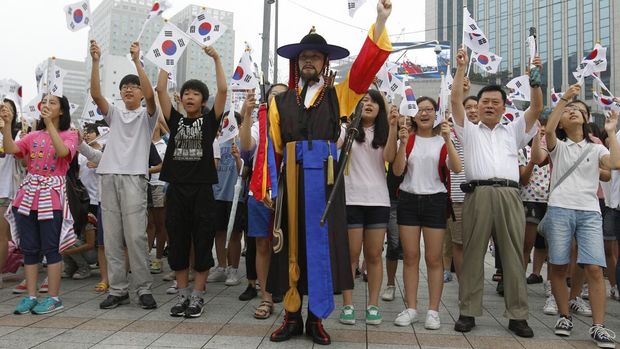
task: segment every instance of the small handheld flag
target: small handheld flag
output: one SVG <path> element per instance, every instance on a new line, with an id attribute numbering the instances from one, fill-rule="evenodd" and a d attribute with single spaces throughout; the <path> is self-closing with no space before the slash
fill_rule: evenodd
<path id="1" fill-rule="evenodd" d="M 66 16 L 67 26 L 69 30 L 73 31 L 77 31 L 91 25 L 90 4 L 88 0 L 85 0 L 70 4 L 64 7 L 64 11 Z"/>

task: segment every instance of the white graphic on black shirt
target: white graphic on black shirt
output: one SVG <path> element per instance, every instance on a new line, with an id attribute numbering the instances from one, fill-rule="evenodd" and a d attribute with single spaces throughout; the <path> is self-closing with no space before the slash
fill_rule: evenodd
<path id="1" fill-rule="evenodd" d="M 174 160 L 183 161 L 196 161 L 201 160 L 203 155 L 202 142 L 202 132 L 203 118 L 199 118 L 188 126 L 183 123 L 183 119 L 179 120 L 177 131 L 175 138 L 175 148 L 173 158 Z"/>

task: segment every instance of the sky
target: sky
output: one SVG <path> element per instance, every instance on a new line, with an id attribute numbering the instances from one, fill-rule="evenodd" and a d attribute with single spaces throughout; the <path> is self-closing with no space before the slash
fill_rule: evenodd
<path id="1" fill-rule="evenodd" d="M 11 78 L 23 84 L 23 101 L 24 105 L 36 95 L 34 72 L 36 65 L 45 59 L 52 56 L 63 59 L 86 60 L 87 48 L 88 28 L 73 33 L 67 28 L 63 7 L 76 0 L 40 0 L 38 1 L 8 1 L 3 4 L 3 18 L 0 22 L 1 44 L 4 52 L 0 55 L 0 79 Z M 367 0 L 352 19 L 348 14 L 347 0 L 279 0 L 279 46 L 297 42 L 306 34 L 313 25 L 317 27 L 317 32 L 326 38 L 328 43 L 342 46 L 356 54 L 362 44 L 368 29 L 376 18 L 376 0 Z M 261 38 L 264 0 L 169 0 L 174 6 L 163 14 L 163 18 L 169 18 L 188 5 L 192 4 L 234 12 L 235 48 L 235 63 L 240 58 L 244 48 L 244 42 L 248 42 L 252 48 L 254 60 L 260 63 L 261 51 Z M 393 10 L 387 24 L 387 29 L 393 41 L 424 41 L 424 0 L 392 0 Z M 96 8 L 104 0 L 91 0 L 91 8 Z M 415 62 L 419 62 L 425 59 L 408 54 L 408 58 Z M 281 58 L 278 62 L 281 70 L 287 62 Z M 273 39 L 274 21 L 272 20 L 271 46 L 273 47 Z M 272 5 L 272 19 L 275 12 Z"/>

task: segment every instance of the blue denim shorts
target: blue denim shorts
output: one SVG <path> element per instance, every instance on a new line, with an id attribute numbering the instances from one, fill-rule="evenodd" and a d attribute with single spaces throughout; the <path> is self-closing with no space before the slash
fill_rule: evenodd
<path id="1" fill-rule="evenodd" d="M 602 226 L 602 218 L 600 212 L 577 210 L 548 206 L 545 221 L 545 235 L 548 244 L 549 262 L 556 265 L 565 265 L 570 263 L 571 249 L 571 245 L 573 238 L 577 241 L 577 263 L 581 265 L 598 265 L 606 268 Z"/>
<path id="2" fill-rule="evenodd" d="M 248 210 L 248 230 L 247 232 L 249 237 L 254 237 L 269 238 L 272 227 L 272 221 L 273 211 L 266 207 L 263 203 L 258 201 L 252 196 L 248 196 L 248 200 L 247 204 Z"/>

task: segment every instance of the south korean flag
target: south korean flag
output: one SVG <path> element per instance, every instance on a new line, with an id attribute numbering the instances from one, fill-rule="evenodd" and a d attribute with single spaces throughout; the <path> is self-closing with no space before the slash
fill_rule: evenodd
<path id="1" fill-rule="evenodd" d="M 513 79 L 505 85 L 505 86 L 514 91 L 516 95 L 521 96 L 521 100 L 527 101 L 531 101 L 531 89 L 529 85 L 529 75 L 523 75 Z"/>
<path id="2" fill-rule="evenodd" d="M 67 26 L 69 30 L 73 31 L 77 31 L 91 25 L 90 4 L 88 0 L 84 0 L 65 6 L 64 11 L 66 16 Z"/>
<path id="3" fill-rule="evenodd" d="M 23 116 L 30 122 L 41 119 L 40 118 L 42 107 L 42 102 L 43 94 L 37 94 L 37 96 L 33 99 L 24 107 L 23 112 Z"/>
<path id="4" fill-rule="evenodd" d="M 187 34 L 197 43 L 201 46 L 211 46 L 222 36 L 227 29 L 227 27 L 219 21 L 211 17 L 205 13 L 200 13 L 189 27 Z"/>
<path id="5" fill-rule="evenodd" d="M 145 55 L 146 58 L 163 70 L 169 73 L 174 71 L 174 68 L 180 58 L 187 47 L 188 39 L 187 35 L 170 22 L 167 21 L 150 48 Z"/>
<path id="6" fill-rule="evenodd" d="M 254 73 L 252 60 L 250 54 L 250 52 L 246 50 L 242 56 L 233 74 L 231 82 L 231 86 L 237 89 L 253 89 L 258 87 L 260 85 L 258 83 L 259 79 L 255 71 Z"/>
<path id="7" fill-rule="evenodd" d="M 467 9 L 468 8 L 463 8 L 463 43 L 473 51 L 476 52 L 490 52 L 490 48 L 489 43 L 487 38 L 483 32 L 479 27 Z"/>
<path id="8" fill-rule="evenodd" d="M 364 4 L 366 0 L 348 0 L 348 8 L 350 17 L 354 17 L 355 14 L 358 9 Z"/>
<path id="9" fill-rule="evenodd" d="M 85 106 L 83 110 L 81 118 L 83 121 L 92 122 L 98 121 L 103 119 L 104 117 L 102 112 L 97 105 L 90 94 L 89 92 L 86 99 Z"/>

